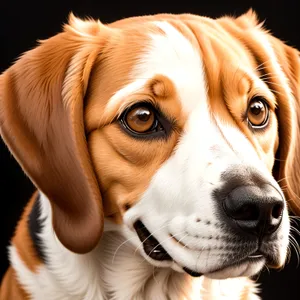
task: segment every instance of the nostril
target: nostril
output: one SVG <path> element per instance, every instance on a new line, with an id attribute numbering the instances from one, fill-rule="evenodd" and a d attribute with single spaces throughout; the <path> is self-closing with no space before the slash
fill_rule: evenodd
<path id="1" fill-rule="evenodd" d="M 259 216 L 259 210 L 257 206 L 253 204 L 245 204 L 234 212 L 233 211 L 232 217 L 236 220 L 254 221 L 258 220 Z"/>
<path id="2" fill-rule="evenodd" d="M 222 203 L 224 211 L 227 215 L 229 224 L 246 232 L 259 236 L 269 235 L 275 232 L 280 226 L 282 219 L 284 207 L 284 202 L 278 196 L 277 190 L 271 189 L 268 185 L 264 187 L 250 186 L 241 186 L 234 189 L 225 197 Z"/>
<path id="3" fill-rule="evenodd" d="M 240 200 L 238 204 L 229 197 L 223 202 L 224 209 L 227 215 L 233 219 L 235 220 L 252 221 L 257 221 L 259 218 L 260 213 L 259 208 L 255 203 L 244 203 Z"/>
<path id="4" fill-rule="evenodd" d="M 283 204 L 279 203 L 278 203 L 275 205 L 274 206 L 272 210 L 272 217 L 276 219 L 277 219 L 281 218 L 283 211 Z"/>

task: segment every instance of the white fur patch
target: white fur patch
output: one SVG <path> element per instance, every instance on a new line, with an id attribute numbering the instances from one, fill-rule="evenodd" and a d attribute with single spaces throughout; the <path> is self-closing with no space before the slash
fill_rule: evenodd
<path id="1" fill-rule="evenodd" d="M 16 270 L 18 279 L 25 291 L 30 294 L 32 300 L 102 300 L 126 300 L 130 299 L 143 300 L 147 299 L 164 300 L 168 299 L 177 300 L 208 300 L 215 299 L 238 300 L 245 286 L 249 286 L 252 293 L 256 292 L 255 285 L 246 278 L 229 279 L 225 281 L 212 280 L 204 277 L 194 279 L 184 273 L 180 273 L 168 268 L 157 268 L 148 263 L 139 253 L 130 241 L 136 238 L 134 234 L 129 241 L 124 236 L 127 229 L 117 225 L 106 223 L 104 235 L 98 247 L 89 254 L 79 255 L 72 253 L 63 247 L 55 236 L 51 223 L 51 209 L 47 198 L 43 194 L 41 198 L 42 210 L 42 218 L 46 218 L 45 225 L 40 236 L 44 244 L 48 263 L 39 267 L 36 273 L 31 272 L 25 265 L 19 256 L 17 250 L 14 246 L 10 247 L 10 259 L 12 267 Z M 253 300 L 258 299 L 253 293 Z"/>
<path id="2" fill-rule="evenodd" d="M 188 118 L 184 133 L 174 153 L 156 173 L 140 201 L 125 214 L 124 225 L 120 226 L 106 223 L 104 235 L 99 244 L 92 252 L 84 255 L 75 254 L 64 248 L 53 232 L 51 207 L 47 198 L 43 194 L 41 198 L 42 212 L 41 220 L 45 218 L 44 227 L 40 236 L 46 253 L 47 264 L 40 267 L 36 273 L 30 272 L 23 263 L 14 247 L 10 249 L 11 262 L 21 283 L 33 299 L 52 300 L 58 299 L 73 300 L 126 300 L 130 299 L 141 300 L 149 299 L 162 300 L 187 300 L 220 299 L 239 300 L 244 287 L 248 287 L 252 295 L 249 299 L 257 299 L 255 286 L 244 277 L 219 281 L 204 277 L 193 279 L 182 271 L 183 266 L 204 273 L 209 273 L 222 266 L 224 258 L 229 252 L 223 248 L 227 245 L 228 232 L 224 232 L 217 215 L 212 197 L 213 190 L 221 184 L 221 174 L 231 166 L 238 169 L 249 165 L 275 186 L 279 186 L 260 161 L 252 146 L 246 138 L 238 129 L 229 126 L 218 119 L 213 120 L 208 108 L 205 77 L 203 71 L 203 66 L 199 53 L 185 37 L 167 22 L 155 22 L 166 35 L 152 34 L 148 50 L 140 59 L 132 74 L 133 82 L 119 91 L 110 99 L 107 109 L 122 103 L 125 97 L 142 87 L 148 79 L 158 74 L 166 75 L 174 84 Z M 140 218 L 155 237 L 173 258 L 174 262 L 155 262 L 146 256 L 142 249 L 142 245 L 135 232 L 131 230 L 133 222 Z M 222 278 L 253 275 L 259 270 L 264 262 L 257 264 L 245 264 L 208 275 Z M 281 255 L 284 260 L 288 234 L 288 217 L 285 209 L 283 224 L 280 230 L 283 235 Z M 180 245 L 169 235 L 172 235 L 185 246 Z"/>
<path id="3" fill-rule="evenodd" d="M 202 61 L 200 57 L 199 50 L 195 49 L 193 45 L 177 30 L 167 22 L 155 22 L 156 25 L 165 32 L 165 35 L 153 34 L 150 36 L 152 40 L 149 47 L 149 51 L 140 58 L 139 62 L 133 72 L 132 76 L 135 78 L 150 78 L 158 74 L 168 77 L 174 84 L 181 99 L 184 110 L 188 113 L 192 112 L 194 108 L 198 105 L 200 101 L 205 102 L 207 97 L 206 92 L 206 86 L 204 76 Z"/>
<path id="4" fill-rule="evenodd" d="M 214 116 L 209 110 L 207 100 L 206 87 L 200 55 L 186 39 L 174 28 L 164 21 L 156 23 L 167 35 L 152 35 L 152 42 L 148 52 L 140 58 L 140 62 L 133 73 L 137 78 L 146 77 L 150 78 L 157 74 L 162 74 L 170 78 L 176 87 L 183 106 L 188 116 L 184 132 L 173 155 L 163 164 L 153 177 L 149 186 L 137 204 L 125 214 L 125 222 L 130 228 L 135 220 L 140 219 L 176 262 L 162 262 L 163 267 L 168 265 L 176 270 L 182 266 L 201 273 L 210 273 L 223 266 L 226 255 L 234 255 L 225 249 L 227 234 L 219 220 L 213 195 L 214 190 L 222 184 L 220 176 L 231 168 L 238 170 L 250 168 L 279 190 L 279 186 L 262 162 L 251 144 L 242 132 L 236 127 L 230 126 Z M 250 276 L 258 272 L 263 267 L 265 260 L 255 264 L 245 264 L 212 274 L 214 278 L 223 278 L 239 276 Z M 279 234 L 283 234 L 284 239 L 277 242 L 279 250 L 280 262 L 284 261 L 288 239 L 288 220 L 287 211 L 285 206 L 282 225 Z M 174 242 L 172 235 L 181 243 Z M 154 264 L 158 263 L 149 259 Z"/>
<path id="5" fill-rule="evenodd" d="M 127 85 L 116 93 L 110 100 L 106 109 L 108 111 L 114 106 L 120 106 L 126 97 L 142 88 L 148 80 L 159 74 L 168 77 L 174 83 L 181 100 L 183 108 L 186 113 L 190 113 L 200 102 L 206 103 L 207 96 L 206 87 L 204 76 L 203 65 L 198 50 L 179 32 L 167 22 L 155 22 L 155 24 L 165 32 L 165 35 L 159 34 L 150 34 L 151 41 L 144 52 L 145 52 L 139 59 L 137 64 L 131 74 L 133 82 Z"/>
<path id="6" fill-rule="evenodd" d="M 21 282 L 27 292 L 31 295 L 33 300 L 59 300 L 63 299 L 68 300 L 88 300 L 105 299 L 103 295 L 104 291 L 101 275 L 101 265 L 95 252 L 84 255 L 75 254 L 66 249 L 58 240 L 53 230 L 52 223 L 52 214 L 50 204 L 47 198 L 41 193 L 40 202 L 42 210 L 41 216 L 41 220 L 45 219 L 43 229 L 40 235 L 47 260 L 47 266 L 43 265 L 39 267 L 36 273 L 30 272 L 22 262 L 18 256 L 15 248 L 13 246 L 10 251 L 12 265 L 16 271 Z"/>

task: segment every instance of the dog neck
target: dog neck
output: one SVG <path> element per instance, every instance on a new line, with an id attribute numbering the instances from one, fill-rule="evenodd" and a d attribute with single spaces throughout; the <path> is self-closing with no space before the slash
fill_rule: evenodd
<path id="1" fill-rule="evenodd" d="M 126 300 L 131 299 L 140 300 L 149 299 L 164 300 L 168 299 L 177 300 L 224 299 L 259 299 L 255 297 L 251 298 L 241 296 L 245 293 L 253 295 L 256 287 L 246 278 L 229 279 L 221 281 L 208 279 L 203 276 L 199 278 L 193 278 L 185 273 L 176 272 L 170 268 L 162 268 L 153 266 L 147 261 L 143 257 L 130 241 L 126 239 L 122 233 L 122 226 L 113 226 L 108 222 L 106 222 L 103 236 L 97 247 L 92 251 L 83 255 L 73 253 L 64 247 L 57 238 L 52 227 L 52 214 L 49 200 L 41 193 L 29 217 L 28 223 L 32 239 L 36 245 L 37 252 L 44 264 L 39 267 L 37 272 L 33 273 L 26 269 L 15 248 L 11 246 L 10 255 L 12 264 L 18 274 L 20 282 L 35 299 L 98 300 L 106 299 L 113 300 Z"/>

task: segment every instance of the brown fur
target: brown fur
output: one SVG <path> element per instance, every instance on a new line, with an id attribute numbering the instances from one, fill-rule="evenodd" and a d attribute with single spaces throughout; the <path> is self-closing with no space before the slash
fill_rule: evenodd
<path id="1" fill-rule="evenodd" d="M 15 246 L 18 251 L 19 256 L 30 271 L 35 272 L 37 268 L 42 262 L 38 256 L 34 247 L 33 242 L 30 236 L 28 225 L 28 221 L 29 215 L 31 211 L 37 196 L 37 191 L 31 198 L 25 209 L 19 222 L 14 236 L 12 240 L 12 245 Z"/>
<path id="2" fill-rule="evenodd" d="M 0 292 L 0 299 L 3 300 L 29 300 L 30 298 L 24 290 L 19 283 L 15 272 L 13 268 L 9 266 L 9 268 L 6 272 L 2 280 Z"/>
<path id="3" fill-rule="evenodd" d="M 28 218 L 31 211 L 34 203 L 36 199 L 37 193 L 35 192 L 27 205 L 17 226 L 16 231 L 12 240 L 12 245 L 16 247 L 17 250 L 20 257 L 26 266 L 30 271 L 35 272 L 42 263 L 36 252 L 31 238 L 29 233 L 28 222 Z M 11 266 L 6 273 L 2 281 L 2 287 L 0 291 L 0 299 L 11 299 L 15 300 L 24 299 L 29 299 L 29 297 L 21 287 L 19 283 L 16 275 L 14 270 Z"/>
<path id="4" fill-rule="evenodd" d="M 95 246 L 99 239 L 102 231 L 103 216 L 101 198 L 95 176 L 90 162 L 84 134 L 83 113 L 83 99 L 89 72 L 93 61 L 99 54 L 101 43 L 91 44 L 67 30 L 46 41 L 42 42 L 40 46 L 24 55 L 17 63 L 1 75 L 0 82 L 0 120 L 2 137 L 24 170 L 39 189 L 48 196 L 51 201 L 53 212 L 53 225 L 57 235 L 66 247 L 76 252 L 86 252 Z M 66 77 L 65 73 L 75 55 L 73 73 Z M 67 92 L 62 100 L 62 83 L 65 78 Z"/>
<path id="5" fill-rule="evenodd" d="M 107 110 L 108 100 L 121 88 L 134 80 L 129 74 L 149 40 L 147 33 L 163 33 L 148 21 L 167 20 L 188 38 L 198 51 L 203 60 L 209 89 L 210 106 L 214 113 L 229 123 L 239 127 L 252 144 L 261 159 L 280 181 L 294 213 L 300 213 L 299 189 L 300 175 L 300 142 L 299 104 L 300 68 L 298 52 L 265 32 L 276 52 L 277 58 L 288 80 L 292 96 L 275 75 L 270 77 L 260 92 L 269 100 L 271 111 L 271 125 L 265 134 L 254 135 L 239 117 L 247 106 L 247 98 L 253 96 L 256 90 L 254 78 L 246 74 L 239 66 L 243 65 L 252 70 L 258 77 L 260 63 L 264 63 L 265 73 L 275 74 L 274 66 L 250 30 L 255 27 L 260 28 L 254 14 L 250 12 L 236 19 L 226 17 L 216 20 L 190 15 L 162 15 L 132 18 L 105 25 L 92 20 L 85 22 L 70 17 L 70 24 L 64 27 L 64 32 L 42 42 L 37 48 L 26 53 L 0 77 L 0 125 L 2 137 L 21 166 L 37 187 L 50 199 L 53 211 L 53 226 L 60 241 L 69 249 L 78 253 L 87 253 L 98 243 L 102 233 L 104 215 L 121 224 L 123 212 L 137 201 L 146 188 L 155 172 L 171 155 L 184 128 L 186 119 L 175 88 L 169 79 L 159 75 L 149 79 L 145 87 L 122 101 L 122 105 L 147 100 L 158 103 L 166 115 L 172 116 L 176 123 L 176 129 L 167 140 L 144 141 L 132 139 L 121 130 L 115 120 L 120 110 L 120 103 Z M 21 252 L 22 260 L 34 271 L 40 260 L 26 254 L 31 247 L 30 243 L 22 244 L 24 226 L 21 224 L 13 241 Z M 4 282 L 8 282 L 12 275 L 11 269 Z M 274 168 L 275 154 L 279 159 Z M 24 219 L 30 208 L 30 203 L 25 212 Z M 275 92 L 270 93 L 269 87 Z"/>

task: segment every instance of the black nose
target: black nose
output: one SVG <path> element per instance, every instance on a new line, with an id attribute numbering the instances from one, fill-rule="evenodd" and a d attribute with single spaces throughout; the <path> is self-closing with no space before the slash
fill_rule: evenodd
<path id="1" fill-rule="evenodd" d="M 253 234 L 261 237 L 275 232 L 278 228 L 281 222 L 284 203 L 282 198 L 278 191 L 269 185 L 265 185 L 263 188 L 255 186 L 241 186 L 234 189 L 227 196 L 223 203 L 224 209 L 227 215 L 245 232 Z"/>

